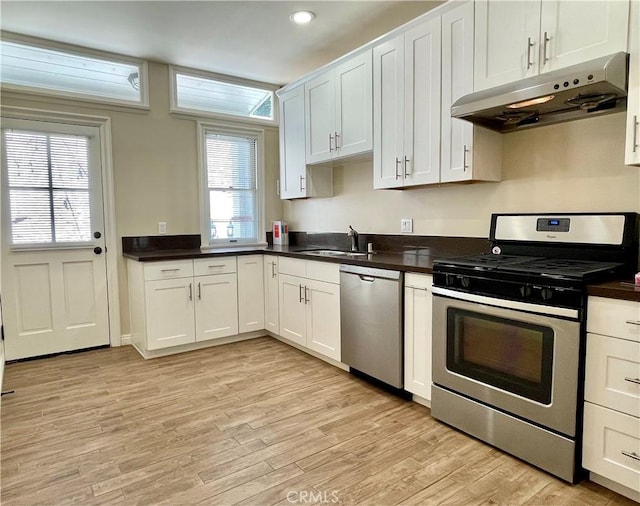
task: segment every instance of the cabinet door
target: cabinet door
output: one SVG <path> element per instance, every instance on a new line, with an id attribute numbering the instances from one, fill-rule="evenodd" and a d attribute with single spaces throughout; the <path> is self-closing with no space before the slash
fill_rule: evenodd
<path id="1" fill-rule="evenodd" d="M 302 346 L 306 346 L 306 317 L 304 299 L 304 293 L 305 279 L 284 274 L 279 274 L 279 310 L 280 330 L 279 335 L 292 341 Z"/>
<path id="2" fill-rule="evenodd" d="M 450 109 L 452 104 L 461 97 L 473 92 L 474 24 L 474 2 L 468 2 L 442 16 L 442 105 L 441 166 L 440 177 L 442 182 L 448 182 L 465 180 L 471 178 L 473 157 L 473 131 L 474 127 L 470 122 L 451 117 Z"/>
<path id="3" fill-rule="evenodd" d="M 539 33 L 540 23 L 540 1 L 525 0 L 521 1 L 487 0 L 475 0 L 475 48 L 474 91 L 482 90 L 538 74 Z"/>
<path id="4" fill-rule="evenodd" d="M 194 277 L 196 297 L 196 341 L 201 341 L 229 336 L 238 334 L 238 305 L 237 274 L 215 275 Z"/>
<path id="5" fill-rule="evenodd" d="M 265 328 L 264 312 L 265 308 L 264 301 L 264 286 L 263 263 L 262 255 L 251 255 L 247 256 L 239 256 L 237 261 L 238 273 L 238 331 L 241 333 L 261 330 Z"/>
<path id="6" fill-rule="evenodd" d="M 264 298 L 265 304 L 264 308 L 265 316 L 265 329 L 275 334 L 279 335 L 280 331 L 279 322 L 278 263 L 278 257 L 274 256 L 264 255 Z"/>
<path id="7" fill-rule="evenodd" d="M 280 195 L 282 199 L 306 197 L 304 189 L 305 185 L 304 179 L 306 174 L 304 120 L 304 87 L 301 86 L 280 97 Z"/>
<path id="8" fill-rule="evenodd" d="M 540 71 L 545 72 L 565 67 L 617 52 L 627 50 L 627 42 L 629 14 L 629 0 L 605 1 L 590 1 L 543 0 L 541 4 L 541 28 Z"/>
<path id="9" fill-rule="evenodd" d="M 336 284 L 306 279 L 305 284 L 306 325 L 307 331 L 306 346 L 310 349 L 335 360 L 340 361 L 341 352 L 340 329 L 340 286 Z"/>
<path id="10" fill-rule="evenodd" d="M 630 35 L 629 50 L 630 55 L 627 105 L 627 116 L 625 162 L 628 165 L 640 165 L 640 2 L 635 1 L 631 3 L 630 22 Z"/>
<path id="11" fill-rule="evenodd" d="M 402 187 L 404 183 L 400 165 L 404 159 L 403 127 L 404 119 L 404 36 L 403 35 L 377 46 L 373 50 L 373 84 L 374 106 L 373 129 L 374 133 L 373 142 L 373 184 L 375 189 Z"/>
<path id="12" fill-rule="evenodd" d="M 146 319 L 147 327 L 147 350 L 153 350 L 195 342 L 194 305 L 194 291 L 193 278 L 174 279 L 150 281 L 145 282 Z"/>
<path id="13" fill-rule="evenodd" d="M 404 146 L 401 165 L 405 186 L 439 182 L 440 176 L 440 131 L 441 109 L 441 18 L 436 17 L 405 33 L 404 46 Z"/>
<path id="14" fill-rule="evenodd" d="M 370 50 L 353 58 L 337 67 L 334 71 L 336 100 L 335 142 L 336 154 L 341 157 L 348 156 L 372 150 L 372 112 L 373 108 L 372 95 L 372 55 Z"/>
<path id="15" fill-rule="evenodd" d="M 405 282 L 405 324 L 404 337 L 404 389 L 430 401 L 431 397 L 432 369 L 431 361 L 432 357 L 431 347 L 432 343 L 431 314 L 432 303 L 431 276 L 423 276 L 407 275 Z M 418 282 L 412 287 L 411 276 L 415 276 Z"/>
<path id="16" fill-rule="evenodd" d="M 306 163 L 309 164 L 327 161 L 333 157 L 335 148 L 335 86 L 332 70 L 304 84 L 305 96 L 305 125 L 306 147 Z"/>

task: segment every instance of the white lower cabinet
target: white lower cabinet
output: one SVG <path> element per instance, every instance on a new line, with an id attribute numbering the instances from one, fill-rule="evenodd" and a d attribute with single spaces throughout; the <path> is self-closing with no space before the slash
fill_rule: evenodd
<path id="1" fill-rule="evenodd" d="M 195 342 L 194 302 L 193 297 L 193 277 L 162 280 L 147 281 L 144 286 L 146 317 L 146 338 L 145 349 L 152 350 Z"/>
<path id="2" fill-rule="evenodd" d="M 405 284 L 404 295 L 405 299 L 404 320 L 404 389 L 428 401 L 431 401 L 432 361 L 432 276 L 419 274 L 407 273 L 405 277 Z"/>
<path id="3" fill-rule="evenodd" d="M 337 264 L 280 257 L 279 262 L 279 320 L 280 330 L 279 335 L 295 343 L 340 362 L 340 313 L 339 268 Z"/>
<path id="4" fill-rule="evenodd" d="M 261 330 L 265 328 L 264 280 L 263 255 L 249 255 L 247 256 L 238 256 L 237 262 L 238 304 L 238 331 L 241 333 Z"/>
<path id="5" fill-rule="evenodd" d="M 235 257 L 211 257 L 192 260 L 178 260 L 158 262 L 146 262 L 128 261 L 129 292 L 132 342 L 141 352 L 157 350 L 235 335 L 239 333 L 238 318 L 238 287 Z M 263 293 L 261 289 L 258 295 L 262 306 Z"/>
<path id="6" fill-rule="evenodd" d="M 279 319 L 279 306 L 278 267 L 278 257 L 273 255 L 265 255 L 263 259 L 264 265 L 264 315 L 265 329 L 275 334 L 279 334 L 280 330 Z"/>
<path id="7" fill-rule="evenodd" d="M 640 303 L 589 296 L 587 324 L 587 346 L 585 380 L 584 429 L 583 438 L 583 467 L 590 471 L 590 479 L 610 488 L 636 501 L 640 501 L 640 333 Z"/>

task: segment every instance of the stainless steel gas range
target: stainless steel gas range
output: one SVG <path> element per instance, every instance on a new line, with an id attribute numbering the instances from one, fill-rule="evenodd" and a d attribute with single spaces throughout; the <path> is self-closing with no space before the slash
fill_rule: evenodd
<path id="1" fill-rule="evenodd" d="M 567 481 L 574 482 L 581 478 L 580 458 L 584 369 L 587 284 L 634 273 L 638 265 L 638 221 L 636 213 L 603 213 L 599 214 L 492 214 L 490 237 L 492 254 L 437 260 L 433 268 L 433 367 L 432 416 L 506 451 Z"/>

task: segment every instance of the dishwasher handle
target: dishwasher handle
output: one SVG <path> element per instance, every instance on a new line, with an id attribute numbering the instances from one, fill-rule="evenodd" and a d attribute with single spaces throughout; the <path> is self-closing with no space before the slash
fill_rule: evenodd
<path id="1" fill-rule="evenodd" d="M 403 280 L 403 273 L 399 271 L 361 266 L 348 264 L 341 264 L 339 269 L 341 274 L 355 274 L 361 277 L 387 279 L 402 282 Z"/>
<path id="2" fill-rule="evenodd" d="M 360 280 L 373 283 L 376 279 L 375 277 L 371 276 L 364 275 L 360 274 L 359 276 Z"/>

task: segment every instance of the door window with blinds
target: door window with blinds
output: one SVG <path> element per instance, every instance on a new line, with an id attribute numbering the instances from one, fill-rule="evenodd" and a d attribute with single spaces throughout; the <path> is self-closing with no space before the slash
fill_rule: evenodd
<path id="1" fill-rule="evenodd" d="M 9 129 L 4 129 L 2 133 L 4 170 L 10 220 L 10 242 L 13 247 L 65 247 L 90 243 L 92 239 L 91 179 L 89 166 L 92 162 L 92 135 Z"/>
<path id="2" fill-rule="evenodd" d="M 261 135 L 255 132 L 243 131 L 228 131 L 206 128 L 202 128 L 203 159 L 204 203 L 204 237 L 210 246 L 220 246 L 239 243 L 257 243 L 261 234 L 260 203 L 258 185 L 260 166 Z"/>

